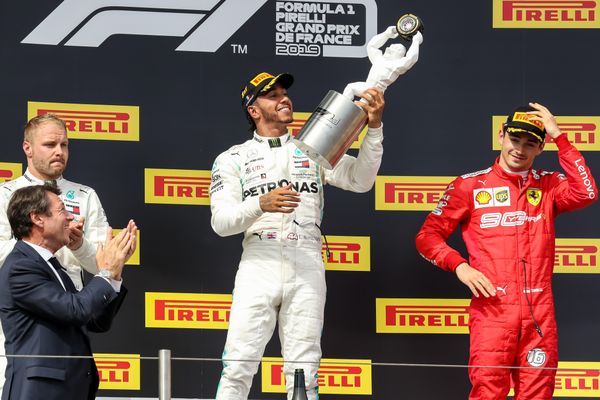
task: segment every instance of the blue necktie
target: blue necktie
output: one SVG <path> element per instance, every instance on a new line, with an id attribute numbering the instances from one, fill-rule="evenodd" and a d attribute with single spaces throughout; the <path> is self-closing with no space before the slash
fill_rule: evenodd
<path id="1" fill-rule="evenodd" d="M 76 293 L 77 291 L 73 283 L 70 278 L 66 272 L 66 270 L 55 257 L 52 257 L 48 260 L 58 273 L 64 285 L 66 290 L 70 292 Z"/>

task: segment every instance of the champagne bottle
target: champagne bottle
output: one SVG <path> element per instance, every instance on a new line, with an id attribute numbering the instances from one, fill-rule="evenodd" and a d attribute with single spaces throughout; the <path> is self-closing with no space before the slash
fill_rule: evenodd
<path id="1" fill-rule="evenodd" d="M 293 393 L 292 400 L 307 400 L 306 390 L 305 385 L 305 380 L 304 373 L 303 369 L 295 369 L 294 380 L 294 388 Z"/>

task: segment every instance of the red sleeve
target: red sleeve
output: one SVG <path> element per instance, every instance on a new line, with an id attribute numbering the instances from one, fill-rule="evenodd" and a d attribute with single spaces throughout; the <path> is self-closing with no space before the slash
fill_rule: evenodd
<path id="1" fill-rule="evenodd" d="M 564 171 L 566 176 L 556 173 L 553 178 L 556 179 L 554 186 L 555 209 L 558 214 L 587 206 L 596 201 L 598 194 L 598 189 L 590 170 L 587 165 L 583 156 L 569 141 L 566 135 L 562 134 L 554 140 L 558 147 L 558 151 L 559 161 Z"/>
<path id="2" fill-rule="evenodd" d="M 469 197 L 461 186 L 465 186 L 462 178 L 457 178 L 447 187 L 445 192 L 437 206 L 427 217 L 416 237 L 416 247 L 420 254 L 426 259 L 442 269 L 449 271 L 454 271 L 459 264 L 467 261 L 460 253 L 448 245 L 446 241 L 462 221 L 467 218 L 470 212 Z"/>

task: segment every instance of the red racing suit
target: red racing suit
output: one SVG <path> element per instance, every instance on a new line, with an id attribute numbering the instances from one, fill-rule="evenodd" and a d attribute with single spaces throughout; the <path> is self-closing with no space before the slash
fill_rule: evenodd
<path id="1" fill-rule="evenodd" d="M 521 175 L 508 173 L 496 162 L 491 168 L 457 177 L 447 188 L 436 208 L 429 214 L 416 238 L 417 249 L 423 257 L 444 270 L 454 271 L 459 264 L 467 261 L 454 249 L 447 245 L 446 240 L 460 223 L 463 238 L 469 254 L 469 264 L 484 274 L 496 288 L 496 297 L 473 297 L 469 310 L 470 350 L 469 365 L 490 366 L 515 366 L 530 367 L 523 369 L 471 368 L 468 373 L 473 386 L 469 399 L 506 399 L 510 386 L 511 373 L 515 387 L 515 400 L 551 399 L 555 384 L 555 370 L 538 369 L 533 367 L 556 367 L 558 362 L 557 336 L 552 289 L 552 279 L 555 251 L 555 232 L 554 219 L 559 214 L 587 206 L 597 199 L 598 189 L 581 153 L 562 134 L 556 138 L 559 161 L 566 174 L 531 169 L 525 181 Z"/>

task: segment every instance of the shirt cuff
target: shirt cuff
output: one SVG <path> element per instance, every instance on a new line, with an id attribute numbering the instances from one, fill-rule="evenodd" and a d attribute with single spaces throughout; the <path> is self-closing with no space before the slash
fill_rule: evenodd
<path id="1" fill-rule="evenodd" d="M 114 279 L 101 276 L 102 275 L 94 275 L 103 279 L 110 284 L 113 289 L 116 293 L 119 293 L 121 288 L 123 281 L 122 279 L 118 281 Z"/>
<path id="2" fill-rule="evenodd" d="M 466 259 L 463 258 L 460 254 L 456 253 L 451 253 L 446 256 L 445 263 L 447 265 L 447 269 L 450 271 L 455 272 L 456 268 L 461 264 L 464 263 L 468 263 Z"/>
<path id="3" fill-rule="evenodd" d="M 260 205 L 260 201 L 259 196 L 255 196 L 248 199 L 243 203 L 246 208 L 246 215 L 257 218 L 261 216 L 265 212 L 261 209 Z"/>
<path id="4" fill-rule="evenodd" d="M 559 149 L 566 149 L 571 147 L 571 144 L 566 134 L 562 133 L 560 135 L 553 139 L 554 143 L 556 144 Z"/>
<path id="5" fill-rule="evenodd" d="M 383 121 L 380 126 L 377 128 L 368 128 L 367 135 L 374 138 L 382 138 L 383 136 Z"/>

